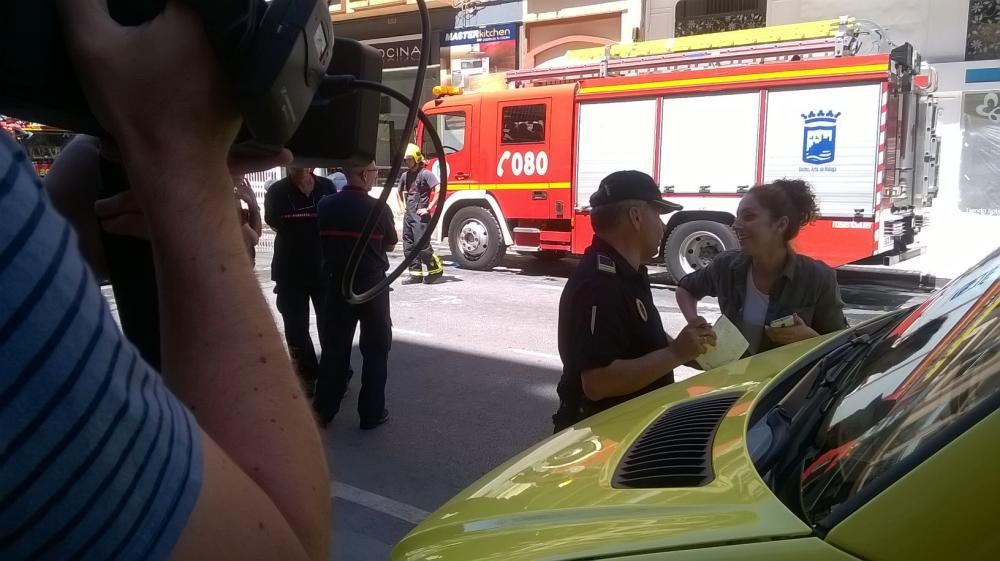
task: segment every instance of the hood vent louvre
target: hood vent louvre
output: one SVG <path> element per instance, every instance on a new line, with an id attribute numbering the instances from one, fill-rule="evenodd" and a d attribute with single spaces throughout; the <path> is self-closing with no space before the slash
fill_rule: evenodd
<path id="1" fill-rule="evenodd" d="M 726 414 L 741 394 L 733 393 L 706 397 L 671 407 L 640 436 L 628 451 L 618 467 L 613 480 L 614 488 L 668 488 L 701 486 L 710 482 L 714 478 L 711 448 L 715 433 Z"/>

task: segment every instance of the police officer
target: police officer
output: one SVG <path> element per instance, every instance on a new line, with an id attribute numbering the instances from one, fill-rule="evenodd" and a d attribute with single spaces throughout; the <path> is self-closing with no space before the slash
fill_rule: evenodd
<path id="1" fill-rule="evenodd" d="M 638 171 L 619 171 L 606 176 L 590 199 L 594 238 L 565 287 L 560 300 L 558 331 L 559 352 L 563 362 L 563 374 L 558 387 L 560 406 L 553 419 L 556 432 L 593 414 L 673 382 L 673 369 L 698 357 L 715 341 L 715 334 L 707 322 L 699 317 L 685 327 L 673 342 L 668 338 L 653 300 L 644 262 L 657 255 L 664 231 L 660 215 L 677 210 L 677 206 L 663 200 L 657 186 L 651 177 Z"/>
<path id="2" fill-rule="evenodd" d="M 358 400 L 361 429 L 372 429 L 388 421 L 388 411 L 385 407 L 385 390 L 392 333 L 388 290 L 363 304 L 349 304 L 343 297 L 342 286 L 349 257 L 360 236 L 367 218 L 380 202 L 368 194 L 374 184 L 378 171 L 373 161 L 365 165 L 344 169 L 347 184 L 340 192 L 324 198 L 319 204 L 319 220 L 324 257 L 324 271 L 328 279 L 325 303 L 323 353 L 320 368 L 320 379 L 313 405 L 320 423 L 325 427 L 338 412 L 351 375 L 351 355 L 355 330 L 360 322 L 360 349 L 363 358 L 362 385 Z M 373 287 L 384 278 L 389 265 L 386 253 L 394 248 L 398 241 L 392 211 L 382 202 L 379 222 L 367 244 L 355 275 L 354 290 L 358 294 Z"/>
<path id="3" fill-rule="evenodd" d="M 322 258 L 316 207 L 326 191 L 334 191 L 332 183 L 325 178 L 314 175 L 311 168 L 290 168 L 288 176 L 270 185 L 265 196 L 265 222 L 276 232 L 271 271 L 271 277 L 275 284 L 274 292 L 277 296 L 277 307 L 282 316 L 289 351 L 304 385 L 306 393 L 311 396 L 317 375 L 318 363 L 310 333 L 309 302 L 312 301 L 321 335 L 324 327 L 321 320 L 324 282 L 321 267 Z"/>
<path id="4" fill-rule="evenodd" d="M 406 170 L 401 176 L 399 190 L 400 203 L 405 206 L 406 211 L 404 219 L 403 234 L 404 251 L 408 254 L 410 250 L 423 236 L 431 217 L 439 196 L 439 179 L 425 167 L 423 155 L 417 146 L 411 143 L 407 146 L 404 162 Z M 401 282 L 404 284 L 433 284 L 441 279 L 443 272 L 442 264 L 429 243 L 419 251 L 418 256 L 411 264 L 408 278 Z"/>

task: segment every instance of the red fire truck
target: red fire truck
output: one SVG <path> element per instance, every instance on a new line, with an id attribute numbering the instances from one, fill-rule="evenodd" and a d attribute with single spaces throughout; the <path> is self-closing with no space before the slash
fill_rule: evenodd
<path id="1" fill-rule="evenodd" d="M 44 125 L 0 115 L 0 129 L 14 137 L 23 147 L 31 159 L 33 166 L 40 177 L 44 177 L 63 147 L 68 143 L 72 136 L 69 132 Z"/>
<path id="2" fill-rule="evenodd" d="M 454 257 L 462 267 L 484 270 L 494 267 L 508 250 L 545 257 L 582 253 L 592 239 L 588 203 L 601 178 L 614 170 L 635 169 L 649 173 L 663 188 L 664 197 L 685 207 L 667 217 L 660 259 L 674 279 L 705 265 L 719 252 L 739 246 L 731 227 L 738 201 L 753 184 L 785 177 L 807 179 L 817 194 L 822 217 L 800 233 L 795 249 L 836 266 L 885 255 L 905 256 L 923 222 L 921 212 L 936 191 L 936 144 L 933 103 L 926 94 L 934 85 L 933 73 L 908 44 L 894 49 L 863 40 L 873 30 L 846 16 L 838 20 L 658 41 L 576 52 L 578 65 L 508 72 L 509 89 L 466 95 L 446 86 L 424 109 L 434 121 L 445 145 L 449 191 L 439 235 L 448 238 Z M 429 140 L 418 130 L 422 147 L 438 174 L 442 172 Z"/>

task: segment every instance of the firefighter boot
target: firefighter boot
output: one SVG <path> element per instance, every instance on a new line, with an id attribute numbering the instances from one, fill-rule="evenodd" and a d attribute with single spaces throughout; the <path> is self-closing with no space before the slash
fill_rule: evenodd
<path id="1" fill-rule="evenodd" d="M 405 285 L 419 284 L 423 283 L 426 276 L 420 263 L 419 259 L 415 259 L 409 268 L 408 276 L 400 282 Z"/>
<path id="2" fill-rule="evenodd" d="M 426 276 L 423 280 L 424 284 L 433 284 L 441 281 L 443 276 L 443 265 L 440 259 L 437 255 L 432 255 L 432 266 L 428 268 L 428 272 Z"/>

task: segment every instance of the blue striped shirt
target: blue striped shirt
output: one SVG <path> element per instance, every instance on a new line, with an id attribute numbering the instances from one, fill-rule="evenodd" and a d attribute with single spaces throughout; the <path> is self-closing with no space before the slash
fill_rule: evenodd
<path id="1" fill-rule="evenodd" d="M 119 331 L 93 278 L 77 250 L 75 233 L 50 205 L 24 153 L 4 134 L 0 134 L 0 557 L 3 561 L 80 560 L 163 560 L 169 556 L 191 514 L 202 484 L 201 442 L 196 421 Z"/>

